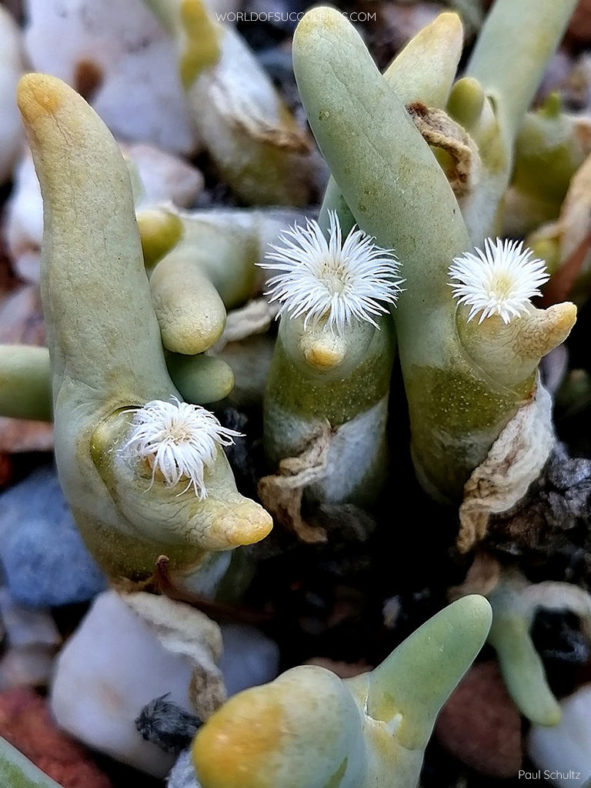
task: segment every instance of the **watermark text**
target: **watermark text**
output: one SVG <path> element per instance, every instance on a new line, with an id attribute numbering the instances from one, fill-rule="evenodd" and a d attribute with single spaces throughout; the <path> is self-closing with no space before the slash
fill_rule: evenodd
<path id="1" fill-rule="evenodd" d="M 259 11 L 247 11 L 239 11 L 219 12 L 215 14 L 217 21 L 223 23 L 237 23 L 270 22 L 296 23 L 301 20 L 305 12 Z M 376 21 L 377 16 L 375 12 L 353 11 L 344 14 L 352 23 Z"/>
<path id="2" fill-rule="evenodd" d="M 518 775 L 518 780 L 530 781 L 543 779 L 553 781 L 557 780 L 568 781 L 572 781 L 574 784 L 583 781 L 583 776 L 581 772 L 571 769 L 562 771 L 545 769 L 547 770 L 535 770 L 533 771 L 519 770 Z"/>

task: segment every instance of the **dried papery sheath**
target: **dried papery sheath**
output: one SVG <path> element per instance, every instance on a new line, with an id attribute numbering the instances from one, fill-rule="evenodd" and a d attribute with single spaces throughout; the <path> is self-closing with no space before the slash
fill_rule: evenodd
<path id="1" fill-rule="evenodd" d="M 239 432 L 223 427 L 211 412 L 200 406 L 182 402 L 173 396 L 170 402 L 154 400 L 134 412 L 132 436 L 124 447 L 133 446 L 141 458 L 147 460 L 152 469 L 152 484 L 157 473 L 161 474 L 167 487 L 175 487 L 183 478 L 188 480 L 185 490 L 192 486 L 200 501 L 207 497 L 204 476 L 205 469 L 214 463 L 219 446 L 227 446 L 233 444 L 233 438 L 241 436 Z"/>
<path id="2" fill-rule="evenodd" d="M 395 304 L 402 281 L 398 276 L 399 264 L 392 251 L 383 249 L 376 245 L 372 238 L 354 227 L 344 241 L 336 213 L 330 211 L 328 241 L 317 222 L 308 219 L 305 227 L 296 225 L 280 235 L 280 244 L 271 246 L 272 251 L 266 255 L 267 263 L 261 263 L 262 267 L 280 271 L 268 281 L 268 295 L 271 301 L 278 301 L 280 305 L 279 316 L 286 314 L 292 318 L 304 317 L 304 325 L 317 323 L 323 318 L 337 334 L 342 334 L 348 324 L 355 319 L 368 322 L 377 327 L 375 318 L 388 312 L 387 304 Z"/>
<path id="3" fill-rule="evenodd" d="M 549 280 L 545 262 L 534 257 L 531 250 L 523 247 L 523 242 L 497 239 L 494 241 L 486 238 L 484 250 L 478 249 L 455 258 L 449 270 L 454 298 L 458 299 L 458 303 L 471 307 L 468 321 L 480 313 L 479 323 L 494 315 L 499 315 L 506 324 L 513 318 L 527 312 L 532 297 L 541 295 L 539 287 Z"/>

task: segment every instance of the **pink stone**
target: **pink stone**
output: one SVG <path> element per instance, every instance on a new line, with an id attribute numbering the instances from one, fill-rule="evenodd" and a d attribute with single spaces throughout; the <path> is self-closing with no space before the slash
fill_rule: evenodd
<path id="1" fill-rule="evenodd" d="M 29 689 L 19 688 L 0 693 L 0 735 L 8 741 L 54 780 L 65 788 L 111 788 L 111 783 L 108 777 L 101 772 L 81 746 L 68 736 L 57 729 L 50 716 L 45 700 Z"/>
<path id="2" fill-rule="evenodd" d="M 523 755 L 520 714 L 507 692 L 496 662 L 491 661 L 474 665 L 452 694 L 440 713 L 436 726 L 436 735 L 441 744 L 462 762 L 482 774 L 497 778 L 507 778 L 516 775 L 521 766 Z"/>

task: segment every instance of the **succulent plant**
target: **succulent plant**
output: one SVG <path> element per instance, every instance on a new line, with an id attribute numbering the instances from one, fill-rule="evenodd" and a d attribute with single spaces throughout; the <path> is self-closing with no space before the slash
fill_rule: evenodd
<path id="1" fill-rule="evenodd" d="M 434 616 L 395 649 L 385 661 L 371 672 L 343 681 L 330 671 L 317 666 L 302 666 L 291 669 L 269 684 L 247 690 L 235 696 L 210 717 L 194 741 L 193 754 L 197 775 L 203 788 L 221 788 L 227 786 L 290 788 L 319 788 L 329 785 L 351 788 L 378 786 L 393 788 L 416 788 L 426 746 L 439 710 L 481 648 L 489 629 L 491 617 L 490 607 L 483 597 L 474 594 L 457 601 Z"/>
<path id="2" fill-rule="evenodd" d="M 389 251 L 376 247 L 368 236 L 353 228 L 344 241 L 336 214 L 331 214 L 329 240 L 325 239 L 319 224 L 309 221 L 306 227 L 297 227 L 285 234 L 273 248 L 265 265 L 279 272 L 269 280 L 269 296 L 280 303 L 280 326 L 265 397 L 264 434 L 266 453 L 273 467 L 288 458 L 301 455 L 323 432 L 327 443 L 325 462 L 327 468 L 315 485 L 308 487 L 307 494 L 319 500 L 338 503 L 349 501 L 371 504 L 385 478 L 387 449 L 385 427 L 387 418 L 389 383 L 395 348 L 394 336 L 388 305 L 395 302 L 400 285 L 397 261 Z M 327 439 L 327 430 L 334 434 Z"/>
<path id="3" fill-rule="evenodd" d="M 56 455 L 61 484 L 88 547 L 112 579 L 148 580 L 160 555 L 167 555 L 179 584 L 210 590 L 227 564 L 222 552 L 263 538 L 271 530 L 271 517 L 257 504 L 239 495 L 222 447 L 233 435 L 200 407 L 182 403 L 168 373 L 144 266 L 127 168 L 115 142 L 96 114 L 72 89 L 56 78 L 29 74 L 20 82 L 18 99 L 42 187 L 45 210 L 42 288 L 51 364 Z"/>
<path id="4" fill-rule="evenodd" d="M 487 597 L 493 610 L 493 622 L 489 636 L 489 641 L 496 651 L 503 676 L 510 694 L 523 715 L 537 725 L 553 726 L 559 723 L 561 718 L 560 706 L 547 683 L 544 666 L 531 638 L 530 629 L 537 609 L 545 609 L 571 612 L 580 617 L 584 634 L 591 645 L 591 596 L 583 589 L 569 583 L 547 581 L 533 584 L 528 583 L 517 571 L 506 573 Z"/>
<path id="5" fill-rule="evenodd" d="M 577 317 L 574 303 L 554 303 L 551 280 L 544 310 L 533 305 L 553 274 L 567 269 L 572 238 L 588 243 L 585 221 L 569 236 L 572 202 L 589 207 L 585 125 L 565 115 L 553 96 L 537 112 L 528 112 L 542 73 L 568 22 L 576 0 L 495 0 L 461 78 L 455 81 L 464 35 L 458 15 L 444 12 L 415 36 L 381 75 L 357 30 L 335 9 L 318 7 L 304 15 L 293 40 L 295 74 L 308 121 L 331 173 L 318 217 L 275 209 L 181 210 L 171 204 L 134 204 L 134 176 L 102 121 L 76 92 L 54 77 L 31 73 L 21 80 L 17 97 L 41 184 L 44 208 L 42 290 L 48 348 L 0 346 L 0 414 L 19 418 L 54 419 L 56 457 L 61 483 L 83 539 L 114 585 L 150 589 L 157 567 L 169 567 L 168 590 L 212 595 L 229 565 L 231 549 L 262 540 L 271 530 L 273 518 L 261 505 L 239 494 L 225 449 L 241 436 L 202 406 L 231 396 L 235 368 L 253 379 L 269 475 L 259 480 L 259 497 L 276 520 L 309 541 L 327 538 L 302 520 L 309 504 L 338 519 L 346 503 L 377 510 L 385 483 L 400 484 L 390 472 L 387 421 L 393 416 L 389 382 L 399 353 L 410 418 L 412 460 L 422 489 L 439 503 L 460 506 L 459 551 L 467 551 L 484 535 L 491 512 L 504 512 L 521 499 L 546 462 L 554 442 L 550 395 L 540 383 L 539 360 L 566 339 Z M 346 681 L 318 666 L 295 667 L 271 683 L 237 695 L 209 718 L 194 740 L 193 757 L 202 788 L 415 787 L 437 713 L 488 637 L 514 702 L 534 724 L 555 725 L 561 716 L 529 632 L 535 605 L 574 609 L 588 626 L 589 597 L 565 584 L 532 584 L 508 574 L 485 597 L 465 596 L 432 618 L 369 673 Z M 302 131 L 244 41 L 200 0 L 145 0 L 175 43 L 181 81 L 207 153 L 238 200 L 248 204 L 307 205 L 319 170 L 308 133 Z M 235 347 L 269 324 L 275 313 L 280 326 L 258 345 Z M 577 283 L 584 296 L 588 274 L 583 265 Z M 247 460 L 254 487 L 258 459 Z M 526 242 L 505 238 L 511 232 L 530 235 Z"/>
<path id="6" fill-rule="evenodd" d="M 505 83 L 506 59 L 501 63 L 494 41 L 501 35 L 503 53 L 519 33 L 513 19 L 512 4 L 499 0 L 487 21 L 468 68 L 469 80 L 455 86 L 448 101 L 467 126 L 462 137 L 466 147 L 477 150 L 481 172 L 459 204 L 443 170 L 429 146 L 429 113 L 418 112 L 427 127 L 421 135 L 402 101 L 377 69 L 357 32 L 336 10 L 316 7 L 302 19 L 294 39 L 294 70 L 312 130 L 350 211 L 362 230 L 373 236 L 382 247 L 395 250 L 406 285 L 395 312 L 397 337 L 410 414 L 413 458 L 418 477 L 429 493 L 441 501 L 460 501 L 465 483 L 518 410 L 532 399 L 538 385 L 536 368 L 541 357 L 567 337 L 577 312 L 572 304 L 560 304 L 542 312 L 524 300 L 520 315 L 507 323 L 496 313 L 479 322 L 469 320 L 469 308 L 456 303 L 450 287 L 450 265 L 495 231 L 495 219 L 509 177 L 512 143 L 545 62 L 559 39 L 575 2 L 538 4 L 528 24 L 528 49 L 520 44 L 514 49 L 529 53 L 524 81 L 517 91 Z M 500 275 L 490 298 L 498 298 L 518 282 Z M 449 124 L 442 137 L 450 137 Z"/>
<path id="7" fill-rule="evenodd" d="M 220 23 L 202 0 L 145 0 L 176 41 L 179 60 L 179 73 L 188 98 L 197 130 L 223 177 L 240 199 L 250 204 L 301 205 L 308 203 L 316 177 L 316 166 L 311 156 L 312 146 L 308 134 L 302 130 L 274 87 L 271 80 L 241 37 L 231 26 Z"/>
<path id="8" fill-rule="evenodd" d="M 324 435 L 323 467 L 305 487 L 305 499 L 336 503 L 353 502 L 371 506 L 388 476 L 388 454 L 386 431 L 390 375 L 395 357 L 395 338 L 390 310 L 397 301 L 401 285 L 394 246 L 380 250 L 367 235 L 359 231 L 335 180 L 329 179 L 318 222 L 292 230 L 281 247 L 274 246 L 264 267 L 280 271 L 269 283 L 269 296 L 281 304 L 279 333 L 265 396 L 264 441 L 270 466 L 273 470 L 305 452 Z M 461 53 L 462 29 L 457 15 L 444 13 L 412 39 L 387 70 L 384 79 L 409 102 L 421 100 L 437 106 L 445 103 Z M 332 432 L 332 440 L 326 441 L 326 430 Z"/>
<path id="9" fill-rule="evenodd" d="M 559 95 L 553 92 L 536 111 L 526 113 L 515 141 L 514 167 L 509 190 L 506 195 L 504 217 L 504 233 L 513 236 L 523 236 L 536 229 L 541 223 L 557 220 L 572 178 L 583 163 L 589 152 L 589 119 L 584 116 L 570 115 L 563 111 Z M 548 255 L 549 250 L 540 248 L 539 253 L 545 251 L 550 272 L 554 273 L 556 262 Z"/>

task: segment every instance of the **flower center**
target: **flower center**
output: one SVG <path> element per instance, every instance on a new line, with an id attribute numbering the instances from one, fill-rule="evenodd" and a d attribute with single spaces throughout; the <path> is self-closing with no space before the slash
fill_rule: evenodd
<path id="1" fill-rule="evenodd" d="M 514 291 L 515 287 L 514 277 L 507 272 L 497 272 L 495 275 L 491 288 L 491 296 L 499 301 L 504 300 L 510 297 Z"/>
<path id="2" fill-rule="evenodd" d="M 319 280 L 332 295 L 342 294 L 346 289 L 348 282 L 348 276 L 343 263 L 332 258 L 326 258 L 322 261 L 318 275 Z"/>
<path id="3" fill-rule="evenodd" d="M 179 420 L 170 423 L 165 431 L 164 436 L 165 439 L 171 441 L 177 446 L 190 440 L 192 433 L 191 428 L 185 423 Z"/>

